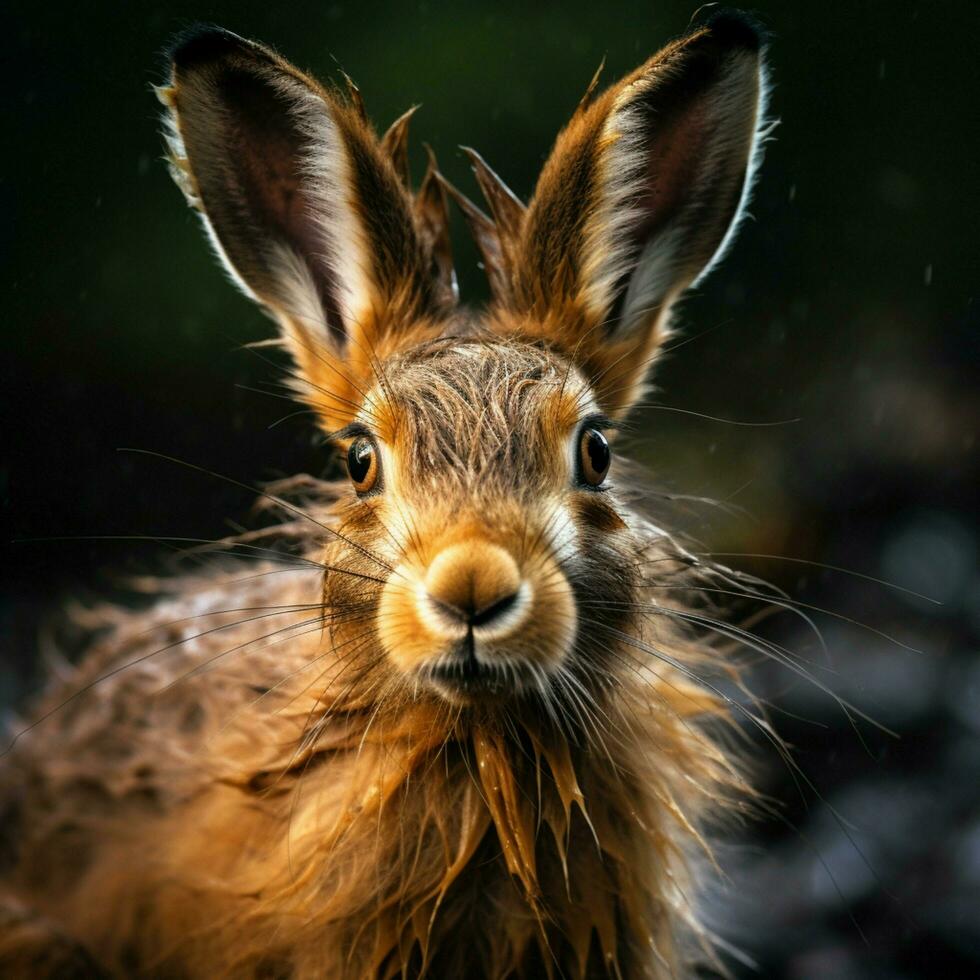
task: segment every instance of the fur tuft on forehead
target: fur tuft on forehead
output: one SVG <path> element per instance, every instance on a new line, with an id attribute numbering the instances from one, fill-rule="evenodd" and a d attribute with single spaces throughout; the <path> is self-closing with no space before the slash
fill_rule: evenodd
<path id="1" fill-rule="evenodd" d="M 562 455 L 561 448 L 577 422 L 595 408 L 590 391 L 577 368 L 542 345 L 483 337 L 449 337 L 426 343 L 393 356 L 384 366 L 384 381 L 368 397 L 371 415 L 388 420 L 387 435 L 411 449 L 412 470 L 417 478 L 456 479 L 472 484 L 474 476 L 485 474 L 523 486 L 531 486 L 538 448 L 547 447 L 547 456 Z"/>

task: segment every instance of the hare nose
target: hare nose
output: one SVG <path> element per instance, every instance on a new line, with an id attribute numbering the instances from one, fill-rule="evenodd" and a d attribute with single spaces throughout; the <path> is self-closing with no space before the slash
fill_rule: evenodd
<path id="1" fill-rule="evenodd" d="M 483 542 L 466 542 L 448 547 L 439 553 L 430 565 L 425 577 L 424 586 L 428 603 L 440 620 L 456 629 L 500 626 L 507 613 L 513 611 L 518 604 L 521 590 L 521 577 L 514 558 L 501 547 Z"/>

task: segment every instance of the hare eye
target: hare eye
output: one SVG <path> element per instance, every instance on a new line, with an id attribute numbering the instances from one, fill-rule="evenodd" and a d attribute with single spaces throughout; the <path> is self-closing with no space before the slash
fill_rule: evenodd
<path id="1" fill-rule="evenodd" d="M 356 491 L 360 494 L 367 493 L 375 487 L 378 477 L 379 469 L 376 449 L 371 440 L 365 437 L 359 437 L 350 444 L 347 453 L 347 466 L 349 474 Z"/>
<path id="2" fill-rule="evenodd" d="M 582 431 L 579 442 L 579 457 L 580 477 L 583 482 L 593 487 L 598 487 L 604 480 L 608 472 L 611 461 L 611 453 L 609 445 L 605 437 L 598 429 L 587 428 Z"/>

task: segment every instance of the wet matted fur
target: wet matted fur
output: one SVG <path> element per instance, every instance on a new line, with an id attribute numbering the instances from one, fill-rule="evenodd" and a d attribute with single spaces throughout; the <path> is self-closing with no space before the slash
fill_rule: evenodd
<path id="1" fill-rule="evenodd" d="M 617 458 L 607 479 L 608 442 L 639 397 L 668 331 L 671 305 L 728 247 L 750 188 L 764 116 L 761 36 L 744 16 L 718 12 L 600 95 L 593 84 L 556 144 L 527 207 L 472 153 L 489 216 L 441 179 L 433 160 L 417 193 L 407 184 L 407 113 L 379 140 L 368 123 L 356 88 L 325 89 L 266 48 L 213 28 L 186 35 L 173 48 L 171 80 L 161 88 L 173 173 L 235 282 L 272 315 L 295 366 L 290 383 L 349 462 L 351 480 L 333 484 L 297 477 L 264 495 L 283 519 L 275 528 L 221 543 L 249 558 L 248 566 L 164 580 L 147 612 L 110 608 L 78 615 L 94 637 L 79 665 L 53 678 L 2 768 L 3 862 L 0 866 L 0 966 L 6 975 L 210 977 L 657 977 L 682 975 L 711 945 L 698 913 L 695 867 L 711 854 L 703 835 L 713 815 L 740 811 L 751 796 L 729 742 L 731 702 L 718 686 L 738 679 L 724 644 L 742 634 L 712 617 L 707 596 L 730 583 L 725 570 L 706 567 L 634 507 L 643 479 Z M 459 310 L 445 215 L 449 195 L 461 205 L 483 253 L 495 298 L 481 313 Z"/>

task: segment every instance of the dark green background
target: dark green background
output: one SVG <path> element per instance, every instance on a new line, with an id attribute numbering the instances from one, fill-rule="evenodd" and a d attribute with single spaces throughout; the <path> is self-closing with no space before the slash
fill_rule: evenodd
<path id="1" fill-rule="evenodd" d="M 818 799 L 806 810 L 774 755 L 759 750 L 766 788 L 785 803 L 784 815 L 732 844 L 733 893 L 711 902 L 723 929 L 760 959 L 763 976 L 925 976 L 941 964 L 973 967 L 980 916 L 961 895 L 980 884 L 980 825 L 973 814 L 978 766 L 980 583 L 976 565 L 977 389 L 977 17 L 973 3 L 765 3 L 754 10 L 771 31 L 772 114 L 782 120 L 766 153 L 749 220 L 730 256 L 680 311 L 686 339 L 659 372 L 658 405 L 637 418 L 634 447 L 665 489 L 725 501 L 725 505 L 680 507 L 677 520 L 714 550 L 770 553 L 844 566 L 938 596 L 940 608 L 855 580 L 784 562 L 731 559 L 788 587 L 795 596 L 899 636 L 922 654 L 885 644 L 875 633 L 825 618 L 837 670 L 828 682 L 903 733 L 899 743 L 869 734 L 868 752 L 829 700 L 762 670 L 758 684 L 788 714 L 773 716 L 822 792 L 868 835 L 851 848 Z M 379 128 L 415 102 L 423 105 L 413 124 L 413 161 L 420 172 L 422 139 L 432 144 L 449 179 L 475 194 L 459 143 L 475 146 L 525 199 L 551 143 L 603 56 L 609 82 L 683 30 L 694 8 L 687 3 L 445 4 L 201 3 L 21 6 L 7 21 L 0 240 L 3 251 L 3 457 L 0 482 L 7 539 L 121 534 L 213 536 L 248 518 L 249 494 L 171 464 L 117 453 L 118 446 L 161 451 L 249 482 L 300 470 L 321 473 L 329 464 L 304 415 L 270 427 L 292 409 L 249 388 L 273 386 L 275 370 L 241 344 L 270 335 L 271 325 L 224 281 L 193 218 L 165 172 L 151 83 L 163 79 L 160 52 L 172 33 L 201 19 L 272 44 L 301 67 L 327 78 L 341 65 L 357 82 Z M 7 549 L 2 568 L 2 703 L 11 704 L 35 683 L 36 631 L 68 596 L 111 590 L 115 572 L 151 567 L 161 545 L 18 541 Z M 456 251 L 464 297 L 478 304 L 486 295 L 473 248 L 457 226 Z M 713 422 L 672 409 L 749 422 L 800 421 L 752 428 Z M 841 893 L 828 885 L 813 854 L 829 863 Z M 807 645 L 788 623 L 773 634 Z M 878 878 L 867 879 L 857 850 L 868 856 Z"/>

